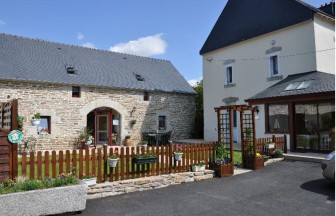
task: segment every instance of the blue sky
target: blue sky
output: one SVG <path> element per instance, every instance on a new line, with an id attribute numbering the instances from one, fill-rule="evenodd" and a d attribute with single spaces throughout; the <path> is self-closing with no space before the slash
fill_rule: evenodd
<path id="1" fill-rule="evenodd" d="M 37 38 L 64 43 L 122 52 L 127 52 L 138 55 L 142 55 L 162 59 L 170 60 L 187 81 L 202 79 L 202 61 L 199 52 L 201 48 L 227 1 L 223 0 L 128 0 L 119 1 L 115 0 L 18 0 L 1 0 L 0 7 L 0 32 L 33 38 Z M 305 0 L 316 7 L 329 1 L 328 0 Z"/>

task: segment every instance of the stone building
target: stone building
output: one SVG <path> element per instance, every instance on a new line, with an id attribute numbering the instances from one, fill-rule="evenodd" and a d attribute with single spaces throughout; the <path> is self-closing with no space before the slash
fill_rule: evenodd
<path id="1" fill-rule="evenodd" d="M 130 135 L 134 145 L 141 140 L 141 133 L 154 131 L 163 132 L 174 131 L 171 139 L 179 139 L 188 138 L 193 130 L 195 106 L 194 95 L 194 90 L 169 61 L 131 55 L 81 47 L 5 34 L 0 34 L 0 101 L 4 102 L 14 99 L 18 99 L 18 108 L 19 116 L 24 118 L 23 131 L 25 137 L 33 136 L 38 140 L 38 149 L 60 149 L 73 147 L 79 132 L 84 126 L 92 129 L 96 144 L 123 144 L 126 135 Z M 41 113 L 41 123 L 37 126 L 32 126 L 30 120 L 35 113 Z"/>

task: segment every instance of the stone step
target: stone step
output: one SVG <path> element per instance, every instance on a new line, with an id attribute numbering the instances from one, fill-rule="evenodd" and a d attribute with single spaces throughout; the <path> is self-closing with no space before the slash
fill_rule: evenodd
<path id="1" fill-rule="evenodd" d="M 286 160 L 301 161 L 310 162 L 321 163 L 324 158 L 325 160 L 325 157 L 321 156 L 304 155 L 300 154 L 284 154 L 285 161 Z"/>

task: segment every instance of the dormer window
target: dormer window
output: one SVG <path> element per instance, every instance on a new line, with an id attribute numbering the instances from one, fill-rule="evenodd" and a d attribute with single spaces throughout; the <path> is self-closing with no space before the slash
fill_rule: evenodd
<path id="1" fill-rule="evenodd" d="M 68 74 L 76 74 L 76 70 L 75 70 L 74 66 L 70 65 L 66 65 L 65 67 Z"/>
<path id="2" fill-rule="evenodd" d="M 134 74 L 135 78 L 139 81 L 144 81 L 145 79 L 139 74 Z"/>

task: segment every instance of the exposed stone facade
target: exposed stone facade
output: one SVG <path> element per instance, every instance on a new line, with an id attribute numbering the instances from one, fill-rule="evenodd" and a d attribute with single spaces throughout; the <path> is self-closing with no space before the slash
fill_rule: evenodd
<path id="1" fill-rule="evenodd" d="M 166 131 L 175 131 L 172 135 L 172 139 L 180 139 L 189 138 L 194 126 L 194 118 L 195 106 L 194 95 L 159 92 L 150 92 L 151 101 L 143 101 L 143 91 L 120 89 L 89 87 L 81 87 L 81 98 L 72 98 L 72 86 L 52 84 L 5 81 L 0 81 L 0 101 L 5 102 L 12 99 L 18 99 L 18 103 L 19 115 L 25 119 L 23 126 L 23 130 L 24 136 L 33 136 L 37 138 L 37 148 L 46 150 L 49 149 L 56 149 L 73 148 L 75 140 L 78 136 L 78 131 L 87 125 L 87 114 L 96 108 L 103 107 L 111 108 L 116 111 L 121 115 L 121 136 L 122 140 L 126 135 L 131 135 L 131 139 L 135 144 L 139 142 L 141 138 L 141 132 L 145 132 L 157 130 L 158 126 L 158 116 L 163 114 L 167 116 L 167 127 Z M 38 112 L 45 116 L 51 116 L 51 134 L 41 135 L 37 133 L 37 126 L 31 126 L 30 121 L 33 115 Z M 138 122 L 131 128 L 129 122 L 134 119 Z"/>
<path id="2" fill-rule="evenodd" d="M 88 194 L 87 198 L 90 199 L 99 198 L 108 196 L 112 196 L 127 193 L 133 192 L 161 188 L 166 187 L 170 185 L 174 185 L 184 183 L 199 181 L 212 178 L 214 177 L 214 170 L 206 170 L 201 172 L 192 172 L 172 174 L 157 176 L 148 177 L 128 180 L 111 182 L 107 182 L 95 185 L 95 186 L 88 187 L 87 194 Z"/>

